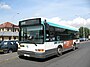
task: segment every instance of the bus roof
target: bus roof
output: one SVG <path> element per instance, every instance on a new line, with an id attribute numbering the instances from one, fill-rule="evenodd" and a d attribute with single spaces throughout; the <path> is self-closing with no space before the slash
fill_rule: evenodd
<path id="1" fill-rule="evenodd" d="M 58 28 L 62 28 L 74 31 L 80 31 L 78 29 L 74 27 L 61 25 L 50 22 L 46 22 L 51 26 L 58 27 Z"/>
<path id="2" fill-rule="evenodd" d="M 51 26 L 57 27 L 60 28 L 66 29 L 74 31 L 80 31 L 76 28 L 71 26 L 62 25 L 50 22 L 47 21 L 46 23 L 47 23 Z M 44 24 L 45 18 L 41 18 L 41 20 L 42 22 L 40 23 Z M 28 19 L 26 20 L 22 20 L 25 21 L 30 20 L 32 19 Z M 40 19 L 40 18 L 33 18 L 36 19 Z"/>

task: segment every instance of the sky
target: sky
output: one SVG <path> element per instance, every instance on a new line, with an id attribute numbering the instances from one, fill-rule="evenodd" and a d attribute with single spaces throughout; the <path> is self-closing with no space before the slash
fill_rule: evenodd
<path id="1" fill-rule="evenodd" d="M 78 28 L 82 26 L 90 28 L 90 0 L 0 0 L 0 24 L 6 22 L 11 22 L 18 25 L 18 22 L 24 19 L 35 17 L 41 17 L 46 18 L 55 23 L 66 25 L 74 26 L 74 27 Z"/>

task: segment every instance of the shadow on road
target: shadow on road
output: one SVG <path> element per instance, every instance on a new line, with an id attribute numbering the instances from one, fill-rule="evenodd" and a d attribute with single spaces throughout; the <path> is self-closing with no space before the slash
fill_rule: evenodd
<path id="1" fill-rule="evenodd" d="M 0 52 L 0 54 L 5 54 L 2 52 Z"/>
<path id="2" fill-rule="evenodd" d="M 11 53 L 6 53 L 0 52 L 0 55 L 10 54 Z M 16 52 L 12 52 L 12 54 L 14 53 Z"/>
<path id="3" fill-rule="evenodd" d="M 25 60 L 26 60 L 38 62 L 45 62 L 58 57 L 56 56 L 58 55 L 56 55 L 43 59 L 35 58 L 31 57 L 27 57 L 23 56 L 24 57 L 18 57 Z M 74 51 L 72 49 L 64 52 L 63 53 L 62 55 L 64 55 L 68 53 Z"/>
<path id="4" fill-rule="evenodd" d="M 30 57 L 24 57 L 26 56 L 22 57 L 18 57 L 21 59 L 32 61 L 39 62 L 44 62 L 57 57 L 57 56 L 54 55 L 54 56 L 43 59 Z"/>

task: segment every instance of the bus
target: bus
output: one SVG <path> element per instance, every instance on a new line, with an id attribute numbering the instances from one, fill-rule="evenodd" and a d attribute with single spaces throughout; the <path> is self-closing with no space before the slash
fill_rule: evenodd
<path id="1" fill-rule="evenodd" d="M 25 56 L 29 57 L 40 58 L 46 58 L 54 55 L 61 56 L 63 52 L 68 50 L 71 49 L 75 50 L 78 46 L 79 40 L 79 30 L 73 27 L 66 26 L 50 22 L 49 22 L 45 19 L 46 20 L 42 20 L 42 18 L 32 18 L 34 19 L 30 19 L 19 21 L 19 25 L 20 29 L 19 34 L 19 44 L 17 54 L 18 52 L 19 57 Z"/>

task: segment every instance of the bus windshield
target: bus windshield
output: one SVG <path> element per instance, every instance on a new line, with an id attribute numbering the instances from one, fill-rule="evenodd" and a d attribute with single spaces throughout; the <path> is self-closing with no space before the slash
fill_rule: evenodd
<path id="1" fill-rule="evenodd" d="M 28 27 L 24 26 L 26 27 L 21 27 L 21 40 L 22 42 L 33 43 L 38 44 L 43 43 L 44 39 L 43 26 L 39 25 L 40 26 L 26 26 Z"/>

